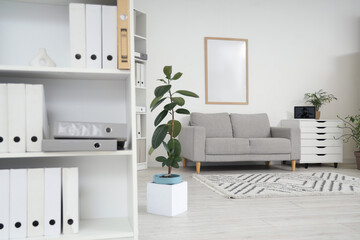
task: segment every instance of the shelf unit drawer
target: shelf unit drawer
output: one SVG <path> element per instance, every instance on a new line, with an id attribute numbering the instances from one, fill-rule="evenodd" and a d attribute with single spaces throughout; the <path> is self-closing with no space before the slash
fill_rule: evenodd
<path id="1" fill-rule="evenodd" d="M 305 127 L 301 128 L 301 133 L 342 133 L 342 129 L 337 127 L 327 127 L 324 126 L 320 127 Z"/>
<path id="2" fill-rule="evenodd" d="M 305 155 L 308 154 L 342 154 L 342 147 L 303 147 L 301 150 L 301 154 Z"/>
<path id="3" fill-rule="evenodd" d="M 300 121 L 300 128 L 307 127 L 337 127 L 341 125 L 343 123 L 340 121 L 335 121 L 319 120 L 313 121 Z"/>
<path id="4" fill-rule="evenodd" d="M 342 146 L 342 142 L 341 140 L 323 139 L 318 138 L 320 139 L 307 140 L 309 139 L 303 140 L 305 139 L 301 139 L 301 146 L 304 147 L 308 147 L 325 146 L 336 146 L 340 147 Z"/>
<path id="5" fill-rule="evenodd" d="M 318 138 L 325 139 L 330 139 L 337 140 L 341 137 L 341 133 L 322 133 L 316 132 L 318 133 L 312 132 L 314 133 L 309 133 L 303 132 L 305 133 L 301 133 L 301 139 L 320 139 Z"/>
<path id="6" fill-rule="evenodd" d="M 300 163 L 341 163 L 342 161 L 342 154 L 312 154 L 304 155 L 302 154 L 301 156 Z"/>

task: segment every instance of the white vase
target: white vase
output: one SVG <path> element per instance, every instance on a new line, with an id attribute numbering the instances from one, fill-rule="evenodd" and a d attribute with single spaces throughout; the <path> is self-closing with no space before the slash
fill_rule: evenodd
<path id="1" fill-rule="evenodd" d="M 37 56 L 33 59 L 31 61 L 29 64 L 31 66 L 52 67 L 56 67 L 56 65 L 54 62 L 48 55 L 45 48 L 40 48 Z"/>

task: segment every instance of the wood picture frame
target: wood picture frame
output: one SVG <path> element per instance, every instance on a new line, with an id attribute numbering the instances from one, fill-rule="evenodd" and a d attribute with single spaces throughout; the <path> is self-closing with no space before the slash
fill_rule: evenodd
<path id="1" fill-rule="evenodd" d="M 248 39 L 229 38 L 209 37 L 205 37 L 205 70 L 206 104 L 233 104 L 246 105 L 249 103 L 248 84 Z"/>

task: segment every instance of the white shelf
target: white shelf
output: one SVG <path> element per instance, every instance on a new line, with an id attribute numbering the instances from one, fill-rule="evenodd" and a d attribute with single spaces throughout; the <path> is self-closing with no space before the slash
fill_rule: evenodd
<path id="1" fill-rule="evenodd" d="M 135 38 L 145 40 L 146 42 L 146 37 L 144 37 L 140 35 L 134 35 Z"/>
<path id="2" fill-rule="evenodd" d="M 146 137 L 137 137 L 137 140 L 141 140 L 146 139 Z"/>
<path id="3" fill-rule="evenodd" d="M 142 112 L 138 112 L 135 114 L 140 115 L 146 115 L 148 113 L 144 112 L 146 113 Z"/>
<path id="4" fill-rule="evenodd" d="M 36 152 L 14 153 L 0 153 L 0 159 L 3 158 L 29 158 L 50 157 L 71 157 L 92 156 L 131 156 L 132 154 L 132 150 L 119 150 L 117 151 L 94 151 L 72 152 Z"/>
<path id="5" fill-rule="evenodd" d="M 142 170 L 147 169 L 147 162 L 140 162 L 142 163 L 137 163 L 137 170 Z"/>
<path id="6" fill-rule="evenodd" d="M 103 219 L 81 220 L 80 223 L 80 229 L 78 234 L 68 235 L 63 235 L 48 237 L 50 236 L 27 238 L 23 240 L 39 240 L 52 239 L 57 240 L 55 239 L 80 240 L 86 240 L 109 239 L 114 239 L 132 237 L 134 236 L 133 230 L 127 218 L 110 218 L 108 219 Z"/>
<path id="7" fill-rule="evenodd" d="M 14 0 L 18 2 L 31 3 L 47 4 L 52 5 L 67 5 L 70 3 L 84 3 L 93 4 L 112 5 L 116 5 L 116 0 Z"/>
<path id="8" fill-rule="evenodd" d="M 147 61 L 148 60 L 138 59 L 140 58 L 135 58 L 135 62 L 146 63 Z"/>
<path id="9" fill-rule="evenodd" d="M 136 89 L 140 89 L 144 90 L 148 89 L 146 87 L 142 87 L 136 86 Z"/>
<path id="10" fill-rule="evenodd" d="M 0 65 L 0 77 L 28 78 L 35 78 L 58 79 L 73 79 L 96 80 L 100 79 L 105 80 L 127 80 L 130 76 L 130 70 L 119 70 L 97 69 L 86 69 L 70 68 L 48 67 L 40 67 L 20 66 L 4 65 Z"/>

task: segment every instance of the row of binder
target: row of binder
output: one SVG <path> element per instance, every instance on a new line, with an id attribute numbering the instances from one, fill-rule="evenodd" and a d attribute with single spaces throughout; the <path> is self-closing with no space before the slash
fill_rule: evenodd
<path id="1" fill-rule="evenodd" d="M 43 169 L 20 169 L 0 170 L 0 239 L 48 236 L 60 235 L 62 230 L 62 234 L 74 234 L 79 232 L 79 189 L 78 168 L 47 168 Z"/>
<path id="2" fill-rule="evenodd" d="M 138 87 L 145 87 L 145 65 L 142 63 L 135 62 L 135 86 Z"/>
<path id="3" fill-rule="evenodd" d="M 43 85 L 38 84 L 34 85 L 28 84 L 0 84 L 0 153 L 8 152 L 12 153 L 17 152 L 36 152 L 41 151 L 41 147 L 43 136 L 48 137 L 49 133 L 45 103 L 44 90 Z"/>
<path id="4" fill-rule="evenodd" d="M 76 68 L 107 69 L 117 69 L 118 62 L 117 53 L 117 6 L 112 6 L 98 5 L 74 3 L 70 3 L 69 6 L 70 52 L 71 58 L 71 66 Z"/>

